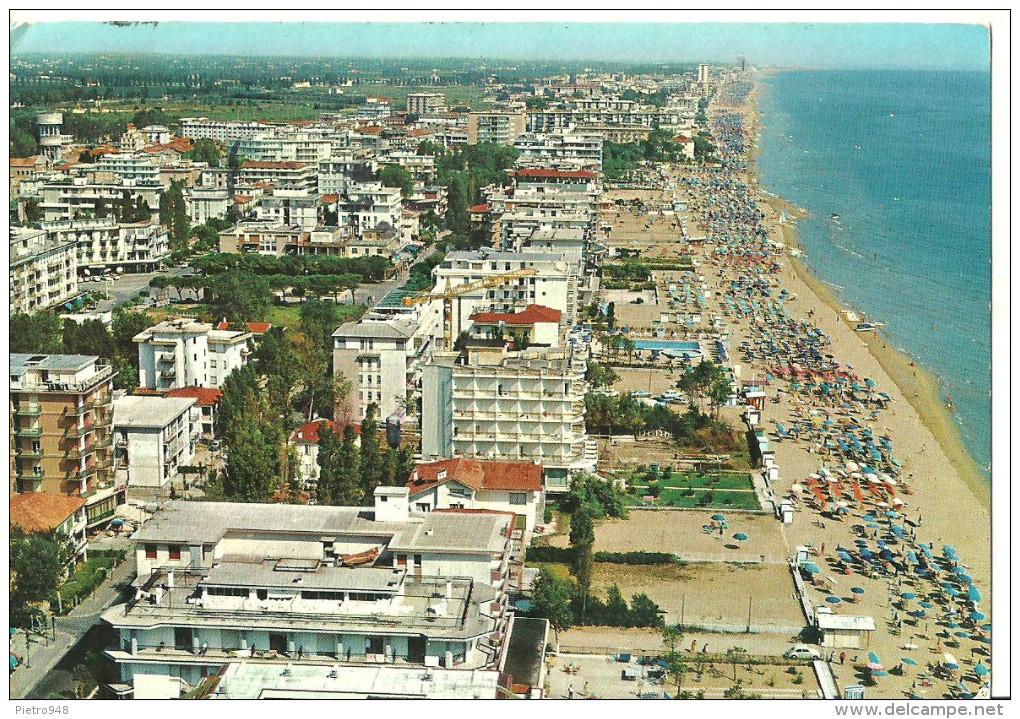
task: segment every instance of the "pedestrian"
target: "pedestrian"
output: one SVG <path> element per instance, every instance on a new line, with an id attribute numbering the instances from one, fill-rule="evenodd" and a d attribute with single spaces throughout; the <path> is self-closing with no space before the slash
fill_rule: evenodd
<path id="1" fill-rule="evenodd" d="M 707 653 L 707 643 L 703 644 L 702 653 Z"/>
<path id="2" fill-rule="evenodd" d="M 589 694 L 589 684 L 587 681 L 584 683 L 583 692 L 583 696 L 587 697 Z"/>
<path id="3" fill-rule="evenodd" d="M 691 653 L 695 651 L 697 646 L 697 640 L 693 640 L 690 649 Z"/>
<path id="4" fill-rule="evenodd" d="M 839 657 L 840 661 L 840 663 L 842 666 L 845 662 L 846 656 L 846 652 L 844 651 L 842 652 L 841 652 Z"/>
<path id="5" fill-rule="evenodd" d="M 568 688 L 568 699 L 573 699 L 574 689 L 573 691 L 572 683 Z"/>

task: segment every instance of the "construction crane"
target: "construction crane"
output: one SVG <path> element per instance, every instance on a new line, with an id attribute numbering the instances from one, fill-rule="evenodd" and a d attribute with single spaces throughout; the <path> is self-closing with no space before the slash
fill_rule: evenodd
<path id="1" fill-rule="evenodd" d="M 478 280 L 450 287 L 448 279 L 446 289 L 441 292 L 426 292 L 405 297 L 401 300 L 404 306 L 411 306 L 441 300 L 443 301 L 443 316 L 444 350 L 450 350 L 453 345 L 452 331 L 453 323 L 453 300 L 481 289 L 486 289 L 505 285 L 516 280 L 532 276 L 537 274 L 537 270 L 533 268 L 524 268 L 516 270 L 490 275 Z"/>

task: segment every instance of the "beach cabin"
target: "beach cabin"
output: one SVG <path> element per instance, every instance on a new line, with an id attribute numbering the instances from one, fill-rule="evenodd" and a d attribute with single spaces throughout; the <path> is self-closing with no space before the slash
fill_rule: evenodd
<path id="1" fill-rule="evenodd" d="M 869 616 L 852 616 L 820 613 L 816 617 L 817 626 L 820 636 L 820 643 L 821 647 L 844 649 L 864 649 L 869 647 L 872 634 L 876 629 L 876 624 L 873 618 Z"/>

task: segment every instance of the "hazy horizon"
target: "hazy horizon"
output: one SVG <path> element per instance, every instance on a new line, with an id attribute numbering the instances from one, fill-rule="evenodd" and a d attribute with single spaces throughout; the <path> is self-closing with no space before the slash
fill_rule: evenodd
<path id="1" fill-rule="evenodd" d="M 574 61 L 644 63 L 731 63 L 741 54 L 753 65 L 795 69 L 889 69 L 988 70 L 990 58 L 989 28 L 979 25 L 899 23 L 689 23 L 307 23 L 160 22 L 123 25 L 82 21 L 29 23 L 10 28 L 11 56 L 41 53 L 97 53 L 417 59 L 438 58 L 519 61 Z"/>

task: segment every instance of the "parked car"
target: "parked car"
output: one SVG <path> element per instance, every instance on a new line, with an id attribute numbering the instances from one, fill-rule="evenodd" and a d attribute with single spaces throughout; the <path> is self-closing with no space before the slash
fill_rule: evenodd
<path id="1" fill-rule="evenodd" d="M 807 645 L 801 644 L 793 647 L 784 654 L 784 657 L 788 659 L 800 659 L 809 660 L 820 659 L 821 655 L 819 651 Z"/>

